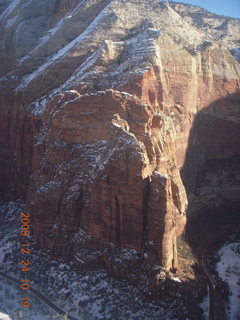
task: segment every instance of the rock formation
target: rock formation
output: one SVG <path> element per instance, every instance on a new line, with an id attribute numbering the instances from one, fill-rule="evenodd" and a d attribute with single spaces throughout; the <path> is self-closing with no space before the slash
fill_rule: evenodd
<path id="1" fill-rule="evenodd" d="M 169 269 L 178 268 L 177 239 L 184 231 L 189 194 L 197 189 L 186 187 L 197 183 L 195 168 L 200 180 L 215 179 L 217 171 L 209 178 L 207 170 L 199 177 L 207 161 L 213 161 L 239 156 L 237 136 L 239 132 L 239 96 L 235 96 L 234 104 L 230 98 L 239 91 L 240 67 L 237 58 L 240 29 L 239 20 L 215 15 L 197 7 L 168 2 L 142 0 L 92 0 L 88 1 L 66 0 L 37 1 L 15 0 L 0 5 L 1 53 L 2 62 L 0 73 L 1 101 L 0 116 L 1 144 L 1 192 L 6 197 L 22 197 L 26 199 L 34 220 L 34 234 L 41 248 L 63 256 L 67 255 L 66 242 L 74 249 L 75 243 L 70 241 L 73 233 L 82 229 L 95 239 L 133 249 L 145 254 L 150 261 L 154 261 Z M 204 125 L 189 139 L 192 126 L 198 121 L 196 117 L 204 118 Z M 184 185 L 180 173 L 183 167 L 186 173 Z M 189 155 L 191 145 L 195 145 L 192 159 Z M 211 139 L 216 132 L 219 138 Z"/>

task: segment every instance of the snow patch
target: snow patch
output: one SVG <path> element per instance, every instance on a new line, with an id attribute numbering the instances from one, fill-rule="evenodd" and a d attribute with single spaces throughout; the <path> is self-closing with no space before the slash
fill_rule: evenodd
<path id="1" fill-rule="evenodd" d="M 10 15 L 15 9 L 20 2 L 22 0 L 14 0 L 4 11 L 0 16 L 0 19 L 6 18 L 6 16 Z"/>
<path id="2" fill-rule="evenodd" d="M 240 318 L 240 260 L 240 245 L 239 241 L 234 243 L 229 243 L 224 245 L 218 252 L 218 256 L 220 257 L 220 261 L 217 264 L 216 269 L 220 278 L 222 278 L 229 286 L 230 292 L 229 301 L 229 306 L 231 310 L 227 311 L 229 320 L 236 319 Z"/>
<path id="3" fill-rule="evenodd" d="M 12 320 L 12 319 L 8 314 L 1 312 L 0 313 L 0 320 Z"/>
<path id="4" fill-rule="evenodd" d="M 87 28 L 83 33 L 70 42 L 64 47 L 59 50 L 47 59 L 45 63 L 43 64 L 37 69 L 32 73 L 23 77 L 23 79 L 21 83 L 15 90 L 16 92 L 20 91 L 26 87 L 28 86 L 28 84 L 36 78 L 43 75 L 51 65 L 53 65 L 60 59 L 66 57 L 75 46 L 79 44 L 84 40 L 87 40 L 90 36 L 90 35 L 97 27 L 101 20 L 105 20 L 107 18 L 108 14 L 107 10 L 103 10 L 96 18 Z"/>
<path id="5" fill-rule="evenodd" d="M 154 171 L 154 174 L 165 180 L 166 180 L 170 177 L 168 175 L 160 173 L 159 171 Z"/>
<path id="6" fill-rule="evenodd" d="M 209 288 L 207 285 L 207 292 L 208 292 L 206 296 L 204 297 L 202 301 L 199 305 L 200 307 L 203 311 L 203 316 L 205 320 L 208 320 L 209 310 Z"/>
<path id="7" fill-rule="evenodd" d="M 43 96 L 35 101 L 31 104 L 32 109 L 32 113 L 37 116 L 42 115 L 45 110 L 45 109 L 48 104 L 52 99 L 54 96 L 60 93 L 60 89 L 54 89 L 50 94 Z M 76 90 L 71 90 L 74 91 Z"/>
<path id="8" fill-rule="evenodd" d="M 177 277 L 172 277 L 171 280 L 173 280 L 173 281 L 181 283 L 182 281 Z"/>
<path id="9" fill-rule="evenodd" d="M 37 193 L 44 193 L 48 192 L 49 189 L 51 189 L 55 188 L 59 186 L 59 182 L 53 181 L 51 181 L 47 183 L 41 187 L 37 190 Z"/>

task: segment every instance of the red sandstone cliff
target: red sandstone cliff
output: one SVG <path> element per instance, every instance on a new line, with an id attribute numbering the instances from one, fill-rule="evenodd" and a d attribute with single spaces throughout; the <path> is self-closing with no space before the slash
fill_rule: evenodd
<path id="1" fill-rule="evenodd" d="M 189 136 L 197 113 L 205 109 L 210 111 L 212 121 L 206 123 L 207 129 L 221 118 L 222 123 L 218 128 L 218 135 L 223 129 L 231 133 L 233 121 L 236 128 L 233 132 L 239 132 L 239 98 L 232 108 L 230 96 L 239 92 L 240 65 L 230 51 L 236 49 L 239 38 L 240 24 L 238 20 L 215 16 L 194 7 L 156 1 L 136 1 L 132 0 L 116 1 L 43 1 L 37 5 L 23 0 L 11 2 L 0 15 L 2 39 L 0 43 L 3 62 L 1 69 L 1 106 L 0 110 L 1 150 L 1 192 L 8 197 L 25 197 L 34 219 L 34 234 L 42 248 L 66 256 L 66 248 L 64 244 L 69 242 L 73 233 L 83 229 L 96 239 L 114 243 L 146 253 L 150 260 L 154 260 L 167 268 L 177 268 L 177 236 L 182 234 L 186 221 L 187 197 L 180 173 L 182 166 L 204 166 L 206 160 L 239 156 L 237 143 L 230 144 L 228 153 L 224 137 L 212 143 L 207 151 L 202 143 L 199 163 L 186 160 L 186 153 L 189 148 Z M 225 98 L 225 104 L 216 104 L 209 110 L 208 105 Z M 191 184 L 192 170 L 185 180 Z M 187 189 L 188 195 L 195 190 Z"/>

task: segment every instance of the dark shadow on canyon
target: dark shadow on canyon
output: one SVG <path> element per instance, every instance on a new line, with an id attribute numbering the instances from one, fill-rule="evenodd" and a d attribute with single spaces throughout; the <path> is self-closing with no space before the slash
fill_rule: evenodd
<path id="1" fill-rule="evenodd" d="M 188 198 L 187 219 L 183 243 L 187 243 L 186 250 L 183 245 L 185 259 L 190 263 L 193 255 L 198 262 L 190 272 L 194 271 L 196 279 L 184 282 L 183 288 L 189 292 L 192 286 L 196 292 L 200 289 L 198 297 L 206 295 L 205 289 L 203 272 L 201 264 L 203 255 L 205 251 L 214 239 L 225 233 L 236 231 L 240 224 L 240 116 L 240 92 L 215 101 L 197 113 L 189 135 L 188 146 L 184 163 L 181 174 Z M 215 295 L 215 305 L 214 310 L 216 319 L 226 319 L 225 308 L 225 298 L 217 292 Z M 193 252 L 187 257 L 189 248 Z M 185 266 L 185 272 L 188 273 Z M 179 246 L 179 250 L 183 249 Z"/>
<path id="2" fill-rule="evenodd" d="M 198 257 L 211 238 L 221 232 L 239 226 L 240 220 L 240 116 L 240 94 L 237 93 L 215 101 L 211 104 L 199 112 L 196 116 L 189 137 L 189 142 L 184 165 L 181 174 L 186 190 L 189 203 L 187 213 L 187 222 L 185 230 L 185 238 L 190 245 L 194 255 Z"/>

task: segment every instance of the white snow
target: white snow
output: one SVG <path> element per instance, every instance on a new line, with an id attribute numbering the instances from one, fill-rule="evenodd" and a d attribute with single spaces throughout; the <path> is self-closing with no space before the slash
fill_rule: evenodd
<path id="1" fill-rule="evenodd" d="M 56 26 L 49 30 L 48 31 L 41 39 L 40 37 L 40 43 L 36 47 L 35 46 L 31 52 L 30 52 L 24 57 L 19 60 L 19 62 L 23 62 L 29 59 L 31 59 L 31 55 L 38 49 L 38 47 L 42 46 L 48 42 L 48 40 L 52 38 L 62 27 L 66 21 L 67 20 L 71 17 L 72 18 L 77 12 L 79 8 L 80 7 L 87 1 L 85 0 L 81 2 L 71 11 L 70 11 L 68 16 L 67 17 L 65 16 L 58 22 Z"/>
<path id="2" fill-rule="evenodd" d="M 32 113 L 35 115 L 41 115 L 44 111 L 47 105 L 52 99 L 52 98 L 58 94 L 60 94 L 60 89 L 53 89 L 51 92 L 46 95 L 41 97 L 33 102 L 32 103 L 31 105 L 32 109 Z M 75 90 L 71 90 L 72 94 Z"/>
<path id="3" fill-rule="evenodd" d="M 173 280 L 173 281 L 181 283 L 181 280 L 177 277 L 172 277 L 171 280 Z"/>
<path id="4" fill-rule="evenodd" d="M 169 178 L 169 176 L 165 174 L 163 174 L 158 171 L 154 171 L 154 175 L 155 174 L 162 178 L 162 179 L 166 179 L 165 180 Z"/>
<path id="5" fill-rule="evenodd" d="M 209 298 L 207 295 L 199 305 L 203 311 L 203 315 L 205 320 L 209 319 L 208 318 L 208 311 L 209 313 L 208 308 Z"/>
<path id="6" fill-rule="evenodd" d="M 2 264 L 6 253 L 8 253 L 12 246 L 12 242 L 10 241 L 9 241 L 5 243 L 5 245 L 0 247 L 0 264 Z"/>
<path id="7" fill-rule="evenodd" d="M 121 125 L 118 124 L 114 122 L 112 122 L 113 125 L 119 128 L 122 128 Z"/>
<path id="8" fill-rule="evenodd" d="M 97 73 L 93 70 L 91 70 L 97 63 L 103 52 L 106 47 L 106 42 L 104 42 L 99 48 L 99 49 L 92 53 L 80 66 L 68 80 L 65 85 L 66 86 L 71 85 L 72 82 L 77 79 L 80 81 L 87 77 L 90 73 L 93 74 Z M 94 94 L 89 94 L 92 95 Z M 81 76 L 82 74 L 82 78 Z"/>
<path id="9" fill-rule="evenodd" d="M 0 312 L 0 320 L 12 320 L 12 318 L 8 315 L 5 313 Z"/>
<path id="10" fill-rule="evenodd" d="M 199 305 L 200 307 L 203 311 L 203 316 L 205 320 L 208 320 L 209 310 L 209 288 L 207 285 L 208 294 L 204 297 L 202 301 Z"/>
<path id="11" fill-rule="evenodd" d="M 7 313 L 0 312 L 0 320 L 10 320 L 14 319 L 25 320 L 34 320 L 53 319 L 54 316 L 58 316 L 56 317 L 61 320 L 61 316 L 49 307 L 38 298 L 34 295 L 29 292 L 27 293 L 30 298 L 31 306 L 28 308 L 23 308 L 20 304 L 21 300 L 23 296 L 23 293 L 19 286 L 1 276 L 0 277 L 0 305 L 4 310 L 8 310 Z"/>
<path id="12" fill-rule="evenodd" d="M 236 319 L 240 319 L 240 245 L 239 241 L 234 243 L 229 243 L 223 246 L 218 252 L 219 258 L 220 256 L 220 261 L 218 262 L 216 267 L 219 277 L 223 279 L 224 281 L 228 283 L 231 292 L 229 298 L 229 304 L 230 310 L 226 313 L 228 313 L 228 320 Z"/>
<path id="13" fill-rule="evenodd" d="M 59 186 L 59 182 L 53 181 L 51 181 L 47 183 L 41 187 L 37 190 L 37 193 L 43 193 L 48 192 L 49 189 L 55 188 Z"/>
<path id="14" fill-rule="evenodd" d="M 103 10 L 89 26 L 88 26 L 86 30 L 73 40 L 66 45 L 66 46 L 59 50 L 57 52 L 47 59 L 48 60 L 32 73 L 24 77 L 20 85 L 16 88 L 16 92 L 22 89 L 28 85 L 31 81 L 40 76 L 43 75 L 46 70 L 58 60 L 66 56 L 70 51 L 72 49 L 83 40 L 87 40 L 90 35 L 94 30 L 100 22 L 100 21 L 105 19 L 109 13 L 105 10 Z"/>
<path id="15" fill-rule="evenodd" d="M 6 16 L 7 16 L 12 13 L 12 12 L 17 6 L 20 2 L 22 0 L 14 0 L 3 12 L 0 16 L 0 19 L 6 18 Z"/>

